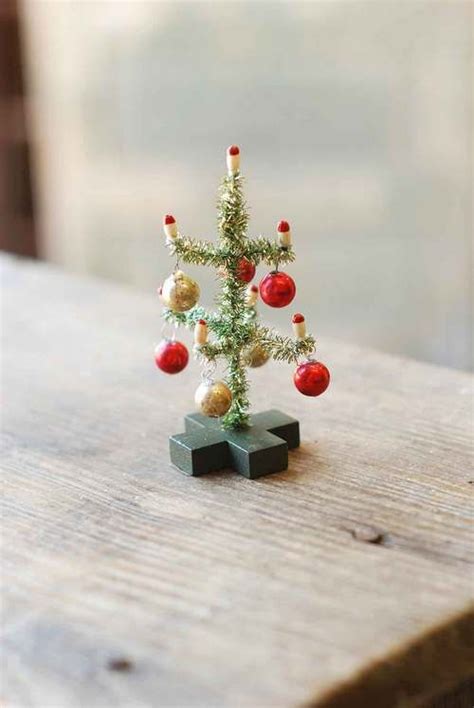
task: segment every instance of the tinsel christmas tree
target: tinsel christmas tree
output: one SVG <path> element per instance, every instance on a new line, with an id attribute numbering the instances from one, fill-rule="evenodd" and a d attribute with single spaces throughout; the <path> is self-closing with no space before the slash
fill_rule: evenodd
<path id="1" fill-rule="evenodd" d="M 194 330 L 194 354 L 203 366 L 203 380 L 196 393 L 196 402 L 203 416 L 219 417 L 223 429 L 236 431 L 247 429 L 251 423 L 247 368 L 263 365 L 269 358 L 297 364 L 302 357 L 310 357 L 315 349 L 315 340 L 306 330 L 303 316 L 297 313 L 292 319 L 295 337 L 282 336 L 273 329 L 260 324 L 256 308 L 258 293 L 267 305 L 280 308 L 290 304 L 295 295 L 296 289 L 293 279 L 280 268 L 295 259 L 289 224 L 280 220 L 277 229 L 277 238 L 273 240 L 260 236 L 253 238 L 248 237 L 249 216 L 243 192 L 243 178 L 240 172 L 240 150 L 232 145 L 227 151 L 227 175 L 223 178 L 219 192 L 217 225 L 219 238 L 217 242 L 196 240 L 180 232 L 173 216 L 164 216 L 164 228 L 169 252 L 176 260 L 176 268 L 159 290 L 164 306 L 163 316 L 167 322 Z M 198 284 L 181 270 L 181 262 L 214 267 L 219 271 L 221 286 L 215 311 L 210 311 L 198 303 L 200 293 Z M 329 383 L 329 373 L 324 365 L 310 358 L 304 363 L 300 363 L 294 375 L 295 386 L 306 395 L 320 395 Z M 168 373 L 176 373 L 186 366 L 188 359 L 187 348 L 173 338 L 161 343 L 154 354 L 159 368 Z M 260 263 L 268 264 L 273 269 L 261 281 L 258 287 L 250 284 Z M 211 372 L 220 361 L 225 362 L 225 381 L 213 381 Z"/>

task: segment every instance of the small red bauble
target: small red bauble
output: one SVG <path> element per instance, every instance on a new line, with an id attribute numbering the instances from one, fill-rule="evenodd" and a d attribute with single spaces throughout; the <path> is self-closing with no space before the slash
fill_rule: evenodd
<path id="1" fill-rule="evenodd" d="M 240 154 L 240 150 L 238 146 L 236 145 L 231 145 L 228 149 L 228 154 L 231 155 L 236 155 Z"/>
<path id="2" fill-rule="evenodd" d="M 314 361 L 308 361 L 298 366 L 294 374 L 294 383 L 297 389 L 303 394 L 307 396 L 319 396 L 326 390 L 330 382 L 330 373 L 326 366 L 320 362 Z"/>
<path id="3" fill-rule="evenodd" d="M 250 261 L 244 257 L 240 259 L 237 268 L 236 277 L 243 282 L 248 283 L 252 280 L 255 274 L 256 270 L 256 266 Z"/>
<path id="4" fill-rule="evenodd" d="M 289 231 L 290 227 L 288 222 L 284 220 L 282 220 L 278 223 L 277 227 L 277 231 L 281 233 L 285 233 Z"/>
<path id="5" fill-rule="evenodd" d="M 262 300 L 268 305 L 272 307 L 279 308 L 284 307 L 291 303 L 295 296 L 296 292 L 296 287 L 292 278 L 286 273 L 279 271 L 273 271 L 263 278 L 259 287 Z"/>
<path id="6" fill-rule="evenodd" d="M 188 350 L 185 345 L 178 341 L 164 340 L 155 348 L 155 361 L 158 368 L 164 372 L 170 374 L 175 374 L 181 372 L 187 365 L 189 358 Z"/>
<path id="7" fill-rule="evenodd" d="M 164 216 L 163 221 L 164 225 L 168 225 L 176 223 L 174 216 L 168 214 Z"/>

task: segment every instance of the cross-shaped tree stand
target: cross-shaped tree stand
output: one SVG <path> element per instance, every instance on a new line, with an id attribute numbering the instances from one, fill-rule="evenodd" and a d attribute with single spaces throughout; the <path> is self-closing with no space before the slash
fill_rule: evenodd
<path id="1" fill-rule="evenodd" d="M 197 476 L 225 468 L 231 468 L 246 477 L 252 479 L 268 474 L 285 470 L 288 466 L 288 450 L 300 446 L 299 421 L 277 410 L 271 410 L 250 416 L 250 427 L 240 430 L 222 430 L 219 420 L 208 418 L 198 412 L 185 416 L 185 433 L 170 436 L 170 456 L 173 464 L 188 475 Z"/>

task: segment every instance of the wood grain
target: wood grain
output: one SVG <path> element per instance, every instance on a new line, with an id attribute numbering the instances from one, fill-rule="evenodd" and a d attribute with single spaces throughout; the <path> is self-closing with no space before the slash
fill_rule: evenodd
<path id="1" fill-rule="evenodd" d="M 166 377 L 155 370 L 151 353 L 160 333 L 159 308 L 156 300 L 101 282 L 76 278 L 49 267 L 6 258 L 2 264 L 3 312 L 2 380 L 6 405 L 3 417 L 3 700 L 7 706 L 295 706 L 387 708 L 419 704 L 468 676 L 474 663 L 472 643 L 472 534 L 469 526 L 473 489 L 471 423 L 472 381 L 468 375 L 330 341 L 319 352 L 332 371 L 332 385 L 322 399 L 305 399 L 293 389 L 289 367 L 271 364 L 252 374 L 257 411 L 277 407 L 301 421 L 302 447 L 291 453 L 287 472 L 251 481 L 226 471 L 199 478 L 186 477 L 169 466 L 167 436 L 182 430 L 182 417 L 190 411 L 199 372 L 194 364 L 177 377 Z"/>

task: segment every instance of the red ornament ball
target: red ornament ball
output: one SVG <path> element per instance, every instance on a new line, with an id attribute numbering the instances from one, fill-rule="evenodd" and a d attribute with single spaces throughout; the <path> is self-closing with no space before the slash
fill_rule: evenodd
<path id="1" fill-rule="evenodd" d="M 256 270 L 256 266 L 250 261 L 244 257 L 240 259 L 240 260 L 237 266 L 237 270 L 236 275 L 239 280 L 243 282 L 248 283 L 252 280 L 255 275 Z"/>
<path id="2" fill-rule="evenodd" d="M 236 145 L 230 145 L 228 149 L 228 154 L 231 155 L 236 155 L 240 154 L 240 150 L 238 146 Z"/>
<path id="3" fill-rule="evenodd" d="M 296 387 L 303 395 L 310 396 L 319 396 L 328 388 L 330 381 L 330 374 L 328 369 L 323 363 L 315 361 L 308 361 L 298 366 L 294 374 L 294 383 Z"/>
<path id="4" fill-rule="evenodd" d="M 273 271 L 263 278 L 259 287 L 262 300 L 268 305 L 272 307 L 279 308 L 284 307 L 291 303 L 295 296 L 296 292 L 296 287 L 292 278 L 286 273 L 279 271 Z"/>
<path id="5" fill-rule="evenodd" d="M 164 372 L 170 374 L 175 374 L 180 372 L 185 368 L 188 363 L 189 357 L 188 351 L 185 345 L 178 341 L 164 340 L 155 348 L 155 361 L 158 368 Z"/>

